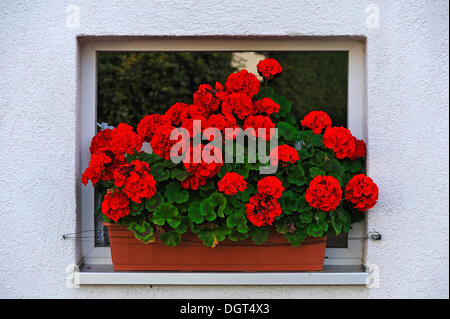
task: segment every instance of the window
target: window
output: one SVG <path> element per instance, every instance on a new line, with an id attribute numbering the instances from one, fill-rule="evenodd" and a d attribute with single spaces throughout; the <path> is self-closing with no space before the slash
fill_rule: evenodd
<path id="1" fill-rule="evenodd" d="M 334 72 L 335 76 L 331 77 L 329 81 L 338 81 L 338 86 L 325 83 L 317 95 L 305 96 L 312 89 L 307 86 L 296 90 L 295 86 L 282 85 L 287 91 L 282 93 L 297 105 L 298 119 L 308 112 L 307 105 L 317 101 L 324 104 L 324 111 L 329 112 L 336 123 L 350 128 L 356 137 L 364 139 L 363 54 L 363 44 L 351 41 L 259 40 L 184 40 L 146 40 L 103 42 L 87 42 L 82 44 L 81 73 L 81 172 L 89 165 L 89 146 L 91 139 L 96 133 L 96 123 L 104 121 L 115 126 L 118 119 L 130 123 L 146 114 L 155 111 L 137 100 L 139 112 L 130 112 L 128 108 L 122 108 L 127 103 L 120 103 L 122 109 L 118 109 L 114 102 L 121 98 L 108 91 L 108 83 L 101 82 L 109 76 L 108 72 L 114 72 L 114 67 L 106 67 L 125 56 L 131 61 L 136 60 L 147 53 L 147 58 L 160 56 L 161 52 L 170 57 L 178 55 L 177 51 L 194 52 L 196 56 L 216 54 L 216 59 L 231 60 L 230 69 L 234 67 L 242 67 L 245 61 L 260 54 L 278 58 L 283 65 L 284 61 L 290 61 L 291 67 L 308 61 L 308 66 L 314 69 L 311 61 L 317 64 L 330 63 L 327 68 L 322 66 L 323 72 Z M 107 234 L 103 232 L 101 220 L 94 218 L 95 202 L 94 188 L 90 185 L 81 189 L 81 231 L 98 230 L 96 239 L 80 241 L 84 264 L 111 264 L 110 251 L 107 243 Z M 330 237 L 327 245 L 325 265 L 349 265 L 360 266 L 362 262 L 363 245 L 361 240 L 365 229 L 364 223 L 354 224 L 348 236 Z M 283 75 L 285 81 L 303 81 L 289 77 L 288 68 Z M 174 97 L 175 101 L 169 100 L 163 104 L 167 107 L 178 101 L 179 97 Z M 162 106 L 158 105 L 151 106 L 163 112 Z M 189 94 L 196 90 L 186 89 Z M 307 102 L 297 98 L 301 95 Z M 195 87 L 201 83 L 190 83 Z M 325 73 L 321 78 L 328 78 Z M 335 94 L 331 100 L 330 94 Z"/>

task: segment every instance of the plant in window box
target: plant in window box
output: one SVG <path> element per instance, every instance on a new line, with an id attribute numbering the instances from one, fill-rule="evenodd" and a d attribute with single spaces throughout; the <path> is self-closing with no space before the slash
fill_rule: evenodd
<path id="1" fill-rule="evenodd" d="M 258 63 L 258 70 L 264 78 L 264 86 L 260 91 L 260 84 L 256 76 L 244 70 L 230 75 L 224 86 L 217 82 L 215 86 L 203 85 L 193 94 L 193 104 L 176 103 L 163 114 L 151 114 L 142 119 L 136 130 L 124 123 L 115 128 L 102 129 L 93 139 L 90 148 L 91 160 L 81 179 L 85 185 L 90 180 L 103 196 L 102 209 L 105 222 L 109 229 L 113 263 L 116 270 L 231 270 L 235 271 L 282 270 L 321 270 L 323 263 L 327 232 L 349 232 L 352 223 L 363 220 L 364 212 L 375 205 L 378 197 L 378 188 L 372 180 L 364 175 L 365 142 L 355 138 L 347 128 L 333 126 L 328 114 L 320 111 L 310 112 L 300 123 L 290 115 L 291 104 L 266 84 L 281 74 L 282 68 L 276 60 L 266 59 Z M 231 150 L 226 144 L 238 140 L 243 128 L 249 132 L 249 140 L 258 140 L 258 153 L 247 144 L 233 143 Z M 152 153 L 142 151 L 143 142 L 151 144 Z M 269 154 L 259 154 L 260 145 L 270 148 Z M 275 138 L 278 144 L 270 149 Z M 225 134 L 224 141 L 216 136 Z M 270 175 L 260 174 L 270 171 Z"/>

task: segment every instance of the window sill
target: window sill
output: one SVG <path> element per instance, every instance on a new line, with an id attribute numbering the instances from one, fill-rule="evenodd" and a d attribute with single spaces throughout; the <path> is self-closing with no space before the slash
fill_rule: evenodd
<path id="1" fill-rule="evenodd" d="M 369 274 L 365 269 L 359 266 L 333 266 L 325 265 L 322 272 L 257 272 L 253 273 L 245 272 L 159 272 L 126 271 L 114 272 L 112 265 L 81 265 L 79 272 L 74 272 L 74 280 L 76 284 L 83 285 L 365 285 Z"/>

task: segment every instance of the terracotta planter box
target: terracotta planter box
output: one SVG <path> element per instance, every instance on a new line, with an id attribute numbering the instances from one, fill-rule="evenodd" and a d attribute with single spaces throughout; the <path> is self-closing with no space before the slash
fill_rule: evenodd
<path id="1" fill-rule="evenodd" d="M 307 238 L 300 247 L 292 247 L 283 236 L 275 232 L 271 233 L 267 242 L 259 246 L 248 240 L 234 242 L 227 240 L 223 241 L 215 248 L 206 247 L 196 235 L 187 233 L 183 235 L 183 240 L 177 247 L 167 247 L 159 240 L 149 244 L 145 244 L 136 239 L 133 233 L 128 231 L 126 227 L 112 224 L 105 224 L 109 231 L 111 252 L 114 270 L 189 271 L 318 271 L 322 270 L 325 253 L 326 237 L 320 238 Z"/>

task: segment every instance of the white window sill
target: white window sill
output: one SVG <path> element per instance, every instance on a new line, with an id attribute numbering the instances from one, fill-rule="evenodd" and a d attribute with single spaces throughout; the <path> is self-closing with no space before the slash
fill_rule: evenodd
<path id="1" fill-rule="evenodd" d="M 365 285 L 369 274 L 361 266 L 331 266 L 325 265 L 322 272 L 256 272 L 252 273 L 248 272 L 154 272 L 132 271 L 114 271 L 112 265 L 81 265 L 79 272 L 74 272 L 74 280 L 76 284 L 83 285 Z"/>

